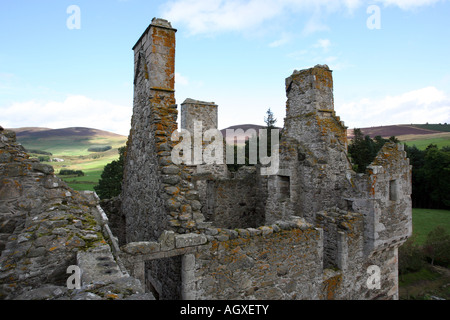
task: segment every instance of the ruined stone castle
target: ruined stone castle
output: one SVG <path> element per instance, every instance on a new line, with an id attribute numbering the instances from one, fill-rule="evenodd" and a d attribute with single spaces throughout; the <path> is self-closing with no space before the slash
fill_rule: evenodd
<path id="1" fill-rule="evenodd" d="M 249 299 L 283 300 L 294 299 L 398 299 L 398 248 L 411 234 L 411 167 L 401 144 L 386 143 L 364 174 L 354 173 L 347 152 L 347 129 L 334 110 L 332 72 L 325 64 L 295 72 L 285 80 L 287 98 L 286 115 L 279 145 L 279 165 L 276 174 L 264 174 L 264 166 L 243 167 L 236 172 L 230 172 L 225 163 L 175 164 L 171 154 L 178 142 L 172 140 L 172 134 L 179 129 L 177 123 L 179 111 L 175 99 L 175 30 L 168 21 L 155 18 L 134 46 L 134 91 L 133 114 L 126 152 L 121 196 L 101 207 L 90 197 L 73 192 L 55 177 L 51 168 L 29 160 L 10 138 L 1 133 L 0 150 L 0 217 L 1 221 L 0 298 L 27 297 L 27 290 L 34 289 L 35 294 L 47 298 L 58 296 L 72 298 L 109 297 L 174 300 L 185 299 Z M 181 129 L 193 132 L 195 121 L 201 121 L 203 130 L 218 128 L 217 104 L 188 98 L 181 105 Z M 73 263 L 84 269 L 81 291 L 71 292 L 63 287 L 65 267 Z M 42 202 L 32 201 L 31 184 L 37 184 Z M 44 289 L 38 287 L 46 282 Z"/>
<path id="2" fill-rule="evenodd" d="M 411 168 L 401 145 L 386 143 L 364 175 L 355 173 L 347 154 L 347 130 L 334 110 L 332 71 L 326 66 L 318 65 L 310 69 L 294 72 L 285 82 L 287 98 L 286 116 L 280 144 L 279 169 L 277 175 L 261 175 L 261 166 L 245 167 L 237 172 L 229 172 L 225 164 L 174 165 L 170 154 L 176 143 L 170 137 L 177 128 L 178 111 L 174 96 L 175 54 L 175 30 L 167 20 L 155 19 L 135 44 L 134 109 L 126 155 L 121 208 L 123 220 L 123 259 L 136 277 L 159 299 L 398 299 L 398 248 L 411 234 Z M 217 128 L 217 107 L 215 103 L 186 99 L 181 105 L 181 128 L 192 132 L 194 121 L 201 121 L 204 129 Z M 373 276 L 379 276 L 378 281 L 371 282 Z"/>

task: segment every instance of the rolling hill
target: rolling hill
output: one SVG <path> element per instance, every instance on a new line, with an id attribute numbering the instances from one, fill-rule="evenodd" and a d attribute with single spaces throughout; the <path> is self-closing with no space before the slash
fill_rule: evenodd
<path id="1" fill-rule="evenodd" d="M 49 152 L 56 156 L 75 156 L 90 155 L 88 149 L 93 146 L 104 146 L 108 145 L 113 148 L 117 148 L 125 144 L 127 137 L 113 133 L 96 129 L 80 127 L 67 128 L 61 129 L 37 128 L 25 128 L 9 129 L 16 132 L 17 139 L 26 149 L 39 150 Z"/>
<path id="2" fill-rule="evenodd" d="M 376 136 L 381 136 L 387 138 L 393 136 L 399 137 L 404 136 L 409 136 L 426 135 L 440 133 L 439 131 L 431 130 L 418 127 L 411 125 L 390 125 L 388 126 L 381 126 L 375 127 L 361 128 L 361 130 L 364 135 L 369 135 L 372 139 Z M 348 129 L 348 136 L 353 138 L 353 129 Z"/>
<path id="3" fill-rule="evenodd" d="M 412 124 L 414 125 L 395 125 L 361 128 L 363 135 L 369 135 L 372 139 L 376 136 L 380 136 L 384 138 L 388 138 L 394 136 L 402 142 L 408 145 L 415 145 L 420 149 L 424 149 L 431 144 L 435 144 L 440 148 L 446 146 L 450 146 L 450 125 L 446 124 L 430 124 L 418 125 Z M 353 139 L 353 129 L 348 129 L 348 138 Z"/>
<path id="4" fill-rule="evenodd" d="M 126 144 L 127 137 L 106 131 L 91 128 L 79 127 L 56 129 L 33 127 L 23 128 L 9 129 L 16 132 L 17 141 L 21 143 L 29 152 L 32 156 L 39 157 L 40 153 L 51 154 L 49 161 L 43 162 L 53 166 L 57 174 L 62 169 L 81 170 L 86 174 L 82 177 L 72 176 L 61 176 L 70 186 L 76 190 L 93 190 L 93 186 L 97 184 L 105 165 L 113 161 L 118 159 L 118 149 Z M 112 147 L 108 150 L 103 152 L 90 152 L 89 149 L 93 147 L 105 147 L 107 146 Z"/>

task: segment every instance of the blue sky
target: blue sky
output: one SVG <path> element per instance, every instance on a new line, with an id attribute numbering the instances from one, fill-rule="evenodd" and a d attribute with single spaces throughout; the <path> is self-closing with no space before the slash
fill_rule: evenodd
<path id="1" fill-rule="evenodd" d="M 349 128 L 408 123 L 450 123 L 450 1 L 442 0 L 230 0 L 183 0 L 161 1 L 127 0 L 1 0 L 0 6 L 0 125 L 7 127 L 37 126 L 55 128 L 82 126 L 98 128 L 126 135 L 130 126 L 133 96 L 133 56 L 132 47 L 154 17 L 166 18 L 177 31 L 176 78 L 176 98 L 179 105 L 187 98 L 216 102 L 219 106 L 219 129 L 244 123 L 264 124 L 265 111 L 270 107 L 278 120 L 277 125 L 283 126 L 286 99 L 284 81 L 293 71 L 312 67 L 317 64 L 327 64 L 333 70 L 335 110 Z M 75 4 L 80 10 L 80 29 L 69 29 L 67 23 L 75 13 L 66 9 Z"/>

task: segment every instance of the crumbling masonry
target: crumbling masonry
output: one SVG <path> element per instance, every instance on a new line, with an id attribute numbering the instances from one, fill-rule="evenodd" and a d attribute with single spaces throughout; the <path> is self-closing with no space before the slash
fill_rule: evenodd
<path id="1" fill-rule="evenodd" d="M 286 81 L 287 106 L 285 122 L 280 143 L 280 168 L 277 175 L 261 176 L 261 166 L 245 167 L 235 173 L 228 172 L 226 165 L 174 165 L 170 154 L 177 142 L 171 140 L 172 131 L 177 130 L 178 111 L 174 96 L 175 30 L 168 21 L 155 18 L 135 45 L 134 109 L 126 155 L 121 210 L 124 217 L 121 258 L 126 267 L 157 299 L 398 299 L 398 248 L 411 234 L 411 168 L 401 145 L 386 143 L 364 175 L 353 172 L 347 153 L 347 129 L 334 111 L 332 71 L 325 65 L 294 72 Z M 187 99 L 181 106 L 181 128 L 192 131 L 193 121 L 202 121 L 204 129 L 217 128 L 217 104 Z M 379 274 L 379 281 L 371 281 Z"/>

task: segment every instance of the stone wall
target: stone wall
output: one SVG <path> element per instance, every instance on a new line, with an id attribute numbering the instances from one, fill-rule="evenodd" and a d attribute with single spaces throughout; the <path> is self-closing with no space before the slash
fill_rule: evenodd
<path id="1" fill-rule="evenodd" d="M 157 239 L 164 230 L 172 230 L 182 233 L 193 231 L 204 219 L 199 209 L 193 210 L 190 202 L 198 199 L 191 195 L 188 201 L 186 196 L 192 188 L 189 174 L 184 167 L 174 165 L 171 158 L 171 151 L 174 144 L 171 140 L 171 135 L 177 128 L 177 121 L 178 111 L 175 103 L 174 92 L 175 30 L 171 27 L 170 23 L 161 19 L 153 19 L 152 23 L 144 33 L 134 47 L 135 59 L 135 71 L 133 116 L 131 122 L 131 129 L 127 145 L 122 196 L 122 210 L 126 217 L 126 230 L 127 242 Z"/>
<path id="2" fill-rule="evenodd" d="M 380 151 L 375 159 L 367 169 L 367 173 L 354 176 L 352 181 L 357 191 L 352 198 L 347 199 L 353 209 L 364 214 L 366 218 L 365 236 L 366 242 L 366 253 L 368 256 L 371 252 L 391 246 L 397 246 L 404 242 L 412 233 L 412 219 L 411 188 L 412 170 L 402 144 L 386 143 Z"/>
<path id="3" fill-rule="evenodd" d="M 109 220 L 109 225 L 111 229 L 112 234 L 117 237 L 119 246 L 126 244 L 126 221 L 124 213 L 121 210 L 121 201 L 120 197 L 113 197 L 115 198 L 101 200 L 100 203 L 101 208 L 103 209 Z"/>
<path id="4" fill-rule="evenodd" d="M 232 230 L 214 229 L 207 230 L 208 244 L 193 254 L 195 263 L 193 270 L 195 282 L 191 294 L 193 299 L 218 299 L 222 300 L 257 299 L 275 300 L 288 299 L 319 299 L 320 286 L 315 285 L 321 283 L 322 273 L 321 231 L 301 221 L 297 223 L 285 222 L 263 227 Z"/>
<path id="5" fill-rule="evenodd" d="M 260 174 L 256 167 L 243 167 L 237 172 L 232 174 L 230 178 L 214 179 L 208 176 L 206 180 L 194 176 L 194 180 L 197 186 L 201 183 L 205 183 L 205 194 L 200 199 L 204 199 L 202 209 L 206 221 L 211 222 L 214 227 L 229 228 L 239 228 L 258 227 L 265 224 L 265 201 L 267 197 L 267 188 L 265 184 L 265 179 Z"/>
<path id="6" fill-rule="evenodd" d="M 206 130 L 213 129 L 218 129 L 218 106 L 213 102 L 206 102 L 192 99 L 188 98 L 181 104 L 181 108 L 180 112 L 181 116 L 181 128 L 187 130 L 193 134 L 194 132 L 194 125 L 195 121 L 200 121 L 202 126 L 202 135 Z"/>
<path id="7" fill-rule="evenodd" d="M 119 249 L 116 241 L 108 226 L 106 217 L 98 204 L 98 199 L 89 193 L 80 193 L 71 189 L 55 175 L 52 167 L 30 157 L 16 140 L 14 132 L 1 130 L 0 136 L 0 299 L 32 300 L 69 299 L 73 300 L 108 299 L 153 299 L 152 294 L 145 294 L 138 280 L 129 276 L 115 255 Z M 66 286 L 69 276 L 67 272 L 68 266 L 79 266 L 81 273 L 81 289 L 70 289 Z"/>
<path id="8" fill-rule="evenodd" d="M 333 84 L 332 73 L 327 66 L 318 65 L 313 68 L 294 72 L 291 76 L 286 79 L 286 88 L 287 100 L 286 115 L 280 147 L 282 151 L 280 157 L 280 168 L 284 169 L 280 175 L 290 178 L 291 183 L 290 190 L 291 198 L 286 205 L 291 214 L 303 216 L 310 221 L 314 221 L 314 215 L 325 208 L 334 206 L 343 207 L 342 194 L 349 184 L 345 173 L 352 168 L 347 156 L 347 145 L 346 128 L 340 118 L 335 115 L 333 95 Z"/>

